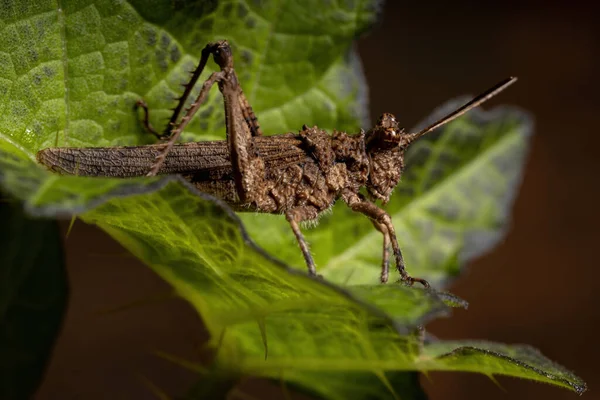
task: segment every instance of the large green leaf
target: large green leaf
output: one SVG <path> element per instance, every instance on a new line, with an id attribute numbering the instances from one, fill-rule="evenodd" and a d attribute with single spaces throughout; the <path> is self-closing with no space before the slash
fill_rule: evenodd
<path id="1" fill-rule="evenodd" d="M 49 216 L 79 215 L 84 221 L 99 225 L 166 280 L 199 311 L 219 349 L 218 364 L 233 371 L 287 381 L 328 398 L 349 398 L 340 388 L 348 379 L 363 382 L 363 391 L 352 391 L 353 398 L 367 398 L 371 392 L 382 398 L 417 389 L 401 371 L 452 369 L 443 357 L 424 357 L 426 347 L 412 331 L 432 318 L 448 314 L 448 305 L 464 304 L 449 295 L 395 284 L 373 286 L 381 256 L 381 240 L 368 221 L 340 206 L 308 235 L 325 281 L 307 277 L 295 242 L 281 216 L 244 215 L 250 236 L 231 210 L 212 197 L 197 192 L 179 178 L 96 179 L 53 175 L 33 163 L 35 152 L 47 146 L 101 146 L 145 143 L 152 139 L 143 132 L 133 107 L 141 97 L 150 105 L 152 125 L 162 129 L 190 71 L 196 66 L 200 49 L 209 41 L 226 37 L 232 44 L 242 85 L 267 134 L 296 130 L 304 123 L 352 131 L 366 125 L 366 91 L 358 58 L 351 48 L 352 40 L 375 20 L 376 1 L 330 2 L 287 0 L 268 2 L 220 1 L 92 1 L 33 2 L 15 0 L 0 7 L 0 93 L 0 184 L 23 203 L 30 214 Z M 489 246 L 503 229 L 522 164 L 529 126 L 523 113 L 505 109 L 490 115 L 473 113 L 418 144 L 407 156 L 409 166 L 402 188 L 387 206 L 398 226 L 410 271 L 438 283 L 465 260 Z M 201 140 L 225 137 L 221 95 L 214 89 L 207 105 L 186 131 L 183 140 Z M 492 362 L 486 373 L 503 373 L 547 382 L 549 375 L 529 374 Z M 581 389 L 579 378 L 565 373 L 553 382 Z M 475 370 L 482 359 L 465 354 L 466 370 Z M 535 367 L 546 372 L 543 358 L 535 360 Z M 352 283 L 346 289 L 329 282 Z M 460 356 L 461 344 L 451 344 Z M 507 363 L 521 363 L 518 355 Z M 298 268 L 286 267 L 281 258 Z"/>
<path id="2" fill-rule="evenodd" d="M 311 374 L 305 374 L 305 382 L 289 382 L 283 373 L 279 379 L 272 379 L 271 383 L 275 386 L 280 388 L 282 394 L 292 392 L 306 394 L 312 399 L 324 398 L 329 399 L 360 399 L 369 400 L 395 398 L 415 400 L 424 400 L 428 398 L 419 386 L 419 374 L 414 372 L 387 372 L 384 380 L 374 374 L 354 371 L 338 372 L 325 372 L 321 371 Z M 215 371 L 200 371 L 202 378 L 190 391 L 184 399 L 189 400 L 243 398 L 253 399 L 257 397 L 244 386 L 245 382 L 244 377 L 240 375 L 228 375 L 219 370 Z M 265 399 L 265 394 L 261 393 Z M 286 398 L 280 396 L 276 398 Z"/>
<path id="3" fill-rule="evenodd" d="M 67 296 L 67 280 L 59 234 L 58 224 L 54 221 L 32 219 L 24 215 L 22 208 L 17 204 L 10 204 L 4 198 L 0 204 L 0 358 L 0 399 L 16 399 L 31 398 L 40 383 L 44 372 L 65 311 Z"/>

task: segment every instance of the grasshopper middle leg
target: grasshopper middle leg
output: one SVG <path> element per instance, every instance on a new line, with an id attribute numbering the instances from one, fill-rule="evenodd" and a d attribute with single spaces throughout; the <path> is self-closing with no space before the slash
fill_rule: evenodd
<path id="1" fill-rule="evenodd" d="M 317 276 L 315 263 L 308 247 L 308 245 L 300 229 L 299 224 L 300 222 L 314 219 L 319 215 L 317 209 L 311 206 L 300 206 L 286 212 L 286 218 L 290 224 L 304 257 L 308 270 L 310 276 Z"/>

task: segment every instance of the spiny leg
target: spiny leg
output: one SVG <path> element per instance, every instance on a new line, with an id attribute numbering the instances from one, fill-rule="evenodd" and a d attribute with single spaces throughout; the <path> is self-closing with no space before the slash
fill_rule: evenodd
<path id="1" fill-rule="evenodd" d="M 149 109 L 147 104 L 143 99 L 139 99 L 136 103 L 136 108 L 142 108 L 144 115 L 142 122 L 143 126 L 147 132 L 153 135 L 160 140 L 165 140 L 169 138 L 171 133 L 169 130 L 173 124 L 174 118 L 170 118 L 169 126 L 165 132 L 161 133 L 157 132 L 149 121 Z M 258 123 L 258 119 L 252 109 L 242 91 L 240 95 L 240 101 L 244 118 L 251 132 L 252 136 L 262 136 L 263 134 Z M 175 115 L 179 114 L 179 110 L 175 109 L 174 114 Z M 190 85 L 196 81 L 190 81 Z"/>
<path id="2" fill-rule="evenodd" d="M 208 44 L 204 49 L 198 71 L 203 68 L 209 55 L 213 54 L 214 60 L 222 71 L 213 73 L 203 85 L 202 89 L 197 99 L 188 110 L 177 127 L 173 130 L 169 141 L 156 159 L 157 160 L 147 175 L 151 176 L 157 174 L 168 153 L 205 98 L 213 83 L 219 81 L 219 89 L 223 95 L 224 103 L 227 138 L 236 189 L 241 203 L 248 203 L 254 201 L 254 193 L 259 189 L 264 178 L 264 162 L 257 153 L 252 137 L 262 134 L 253 111 L 243 93 L 233 67 L 233 58 L 231 49 L 226 40 Z M 174 114 L 176 119 L 177 108 Z"/>
<path id="3" fill-rule="evenodd" d="M 162 166 L 166 157 L 174 144 L 178 139 L 180 135 L 206 98 L 212 86 L 216 83 L 224 79 L 224 72 L 213 72 L 210 76 L 203 84 L 200 93 L 195 101 L 186 112 L 186 113 L 177 127 L 173 130 L 168 142 L 166 143 L 165 147 L 156 158 L 154 163 L 147 175 L 148 176 L 152 176 L 156 175 Z"/>
<path id="4" fill-rule="evenodd" d="M 401 276 L 402 280 L 412 286 L 416 282 L 421 283 L 425 288 L 429 288 L 429 284 L 425 279 L 411 277 L 406 271 L 402 254 L 398 244 L 394 228 L 389 214 L 374 204 L 367 201 L 356 195 L 347 202 L 353 211 L 359 212 L 382 225 L 386 228 L 389 236 L 396 261 L 396 267 Z"/>
<path id="5" fill-rule="evenodd" d="M 312 256 L 309 250 L 308 245 L 300 229 L 299 224 L 300 222 L 314 219 L 319 215 L 317 209 L 311 206 L 301 206 L 292 209 L 286 212 L 286 219 L 290 224 L 304 257 L 308 270 L 309 276 L 317 276 L 315 264 Z"/>
<path id="6" fill-rule="evenodd" d="M 198 66 L 191 73 L 191 78 L 187 83 L 183 84 L 184 90 L 183 94 L 179 97 L 177 106 L 173 109 L 173 113 L 170 118 L 165 131 L 161 134 L 156 131 L 149 122 L 149 113 L 147 104 L 141 99 L 136 102 L 136 107 L 141 107 L 144 111 L 144 119 L 142 123 L 147 131 L 157 137 L 158 139 L 163 140 L 171 136 L 172 132 L 171 130 L 176 124 L 179 116 L 184 106 L 186 101 L 198 80 L 205 67 L 209 57 L 216 47 L 216 43 L 209 43 L 202 51 L 201 58 Z"/>
<path id="7" fill-rule="evenodd" d="M 171 133 L 171 128 L 175 126 L 180 113 L 183 109 L 185 102 L 191 93 L 193 89 L 205 67 L 210 55 L 214 50 L 217 44 L 215 43 L 208 43 L 202 51 L 199 64 L 192 73 L 189 83 L 183 84 L 184 90 L 183 94 L 179 97 L 177 106 L 173 109 L 173 113 L 163 135 L 169 136 Z"/>
<path id="8" fill-rule="evenodd" d="M 380 279 L 381 283 L 387 283 L 389 276 L 389 256 L 390 238 L 387 229 L 384 225 L 380 223 L 375 220 L 371 220 L 375 228 L 383 234 L 383 247 L 382 262 L 381 277 Z"/>
<path id="9" fill-rule="evenodd" d="M 186 100 L 189 96 L 207 63 L 209 56 L 217 50 L 223 45 L 223 42 L 214 42 L 206 45 L 201 54 L 201 58 L 199 64 L 191 75 L 190 81 L 183 85 L 185 90 L 181 97 L 178 98 L 178 104 L 174 109 L 168 125 L 163 135 L 168 136 L 172 127 L 176 125 L 178 117 L 182 110 Z M 252 136 L 262 136 L 262 132 L 259 125 L 255 114 L 243 92 L 240 89 L 239 100 L 245 120 L 249 127 L 252 133 Z"/>

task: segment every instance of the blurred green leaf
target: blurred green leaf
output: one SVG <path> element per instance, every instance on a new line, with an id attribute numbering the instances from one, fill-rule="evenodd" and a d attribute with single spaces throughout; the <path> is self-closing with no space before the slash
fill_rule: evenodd
<path id="1" fill-rule="evenodd" d="M 335 373 L 322 371 L 306 375 L 300 384 L 293 384 L 289 386 L 299 392 L 322 399 L 341 400 L 347 399 L 360 400 L 393 399 L 427 400 L 427 396 L 420 387 L 419 374 L 414 372 L 405 372 L 391 371 L 377 375 L 373 373 L 355 372 L 339 372 Z"/>
<path id="2" fill-rule="evenodd" d="M 57 221 L 32 219 L 24 214 L 22 208 L 17 204 L 11 204 L 5 198 L 0 203 L 0 277 L 0 397 L 5 400 L 31 398 L 40 383 L 47 364 L 64 315 L 67 300 L 68 286 Z"/>
<path id="3" fill-rule="evenodd" d="M 211 1 L 110 1 L 69 0 L 61 3 L 14 1 L 0 6 L 0 92 L 5 94 L 0 105 L 0 185 L 23 202 L 29 214 L 49 216 L 78 214 L 84 221 L 100 226 L 160 275 L 197 309 L 219 348 L 217 364 L 247 374 L 285 380 L 327 398 L 368 398 L 371 392 L 383 398 L 419 390 L 403 371 L 451 369 L 443 357 L 423 357 L 427 348 L 414 328 L 449 312 L 449 306 L 464 306 L 464 302 L 449 295 L 394 284 L 368 286 L 377 280 L 382 240 L 367 219 L 340 206 L 308 235 L 325 281 L 308 278 L 289 228 L 280 216 L 245 215 L 249 236 L 236 215 L 218 200 L 200 193 L 178 178 L 98 179 L 53 175 L 33 163 L 37 150 L 50 146 L 104 146 L 147 143 L 153 139 L 141 129 L 133 103 L 143 97 L 150 106 L 153 126 L 162 128 L 205 43 L 224 37 L 231 41 L 242 86 L 268 135 L 298 129 L 305 123 L 353 132 L 366 125 L 366 89 L 357 54 L 351 49 L 352 40 L 376 20 L 377 1 L 329 2 L 283 0 L 276 2 Z M 502 232 L 521 169 L 530 127 L 527 117 L 519 111 L 503 109 L 492 114 L 472 113 L 416 144 L 406 158 L 410 168 L 388 207 L 398 228 L 410 272 L 440 283 L 467 259 L 491 246 Z M 203 110 L 185 132 L 184 141 L 224 138 L 223 99 L 215 89 Z M 487 371 L 548 381 L 550 375 L 526 374 L 498 363 Z M 348 378 L 362 383 L 363 391 L 341 391 Z M 555 379 L 556 384 L 579 382 L 575 376 L 566 374 Z M 290 268 L 267 254 L 273 254 L 298 268 Z M 536 367 L 545 372 L 543 359 L 536 359 Z M 329 282 L 353 284 L 344 289 Z M 520 354 L 507 362 L 521 363 Z M 465 360 L 482 361 L 467 354 Z M 464 370 L 478 369 L 470 363 Z"/>

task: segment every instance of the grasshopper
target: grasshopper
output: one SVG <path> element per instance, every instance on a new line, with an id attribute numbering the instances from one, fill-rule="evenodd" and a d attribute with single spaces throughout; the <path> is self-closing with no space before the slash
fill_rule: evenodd
<path id="1" fill-rule="evenodd" d="M 58 173 L 123 178 L 147 175 L 178 174 L 201 190 L 223 200 L 235 210 L 285 215 L 302 251 L 310 276 L 317 276 L 315 263 L 300 228 L 300 222 L 315 220 L 340 199 L 354 211 L 365 215 L 383 236 L 383 246 L 380 282 L 385 283 L 389 280 L 390 246 L 401 281 L 407 284 L 421 283 L 426 288 L 430 286 L 426 280 L 410 276 L 407 272 L 390 215 L 372 201 L 381 200 L 385 205 L 400 180 L 404 167 L 404 152 L 415 140 L 458 117 L 494 96 L 516 81 L 514 77 L 505 79 L 448 115 L 418 132 L 410 133 L 401 128 L 393 114 L 384 113 L 372 129 L 354 134 L 336 131 L 331 135 L 315 126 L 304 125 L 298 133 L 263 136 L 255 114 L 243 92 L 234 69 L 232 50 L 227 40 L 210 43 L 203 49 L 199 63 L 179 100 L 165 132 L 160 134 L 148 123 L 148 108 L 142 99 L 136 104 L 145 110 L 143 123 L 147 130 L 161 139 L 161 143 L 139 146 L 84 148 L 46 148 L 37 153 L 37 161 Z M 207 141 L 187 143 L 175 143 L 202 104 L 216 82 L 225 103 L 226 141 Z M 185 103 L 211 55 L 220 70 L 211 74 L 203 84 L 198 96 L 178 122 Z M 362 187 L 366 188 L 367 197 L 360 193 Z"/>

